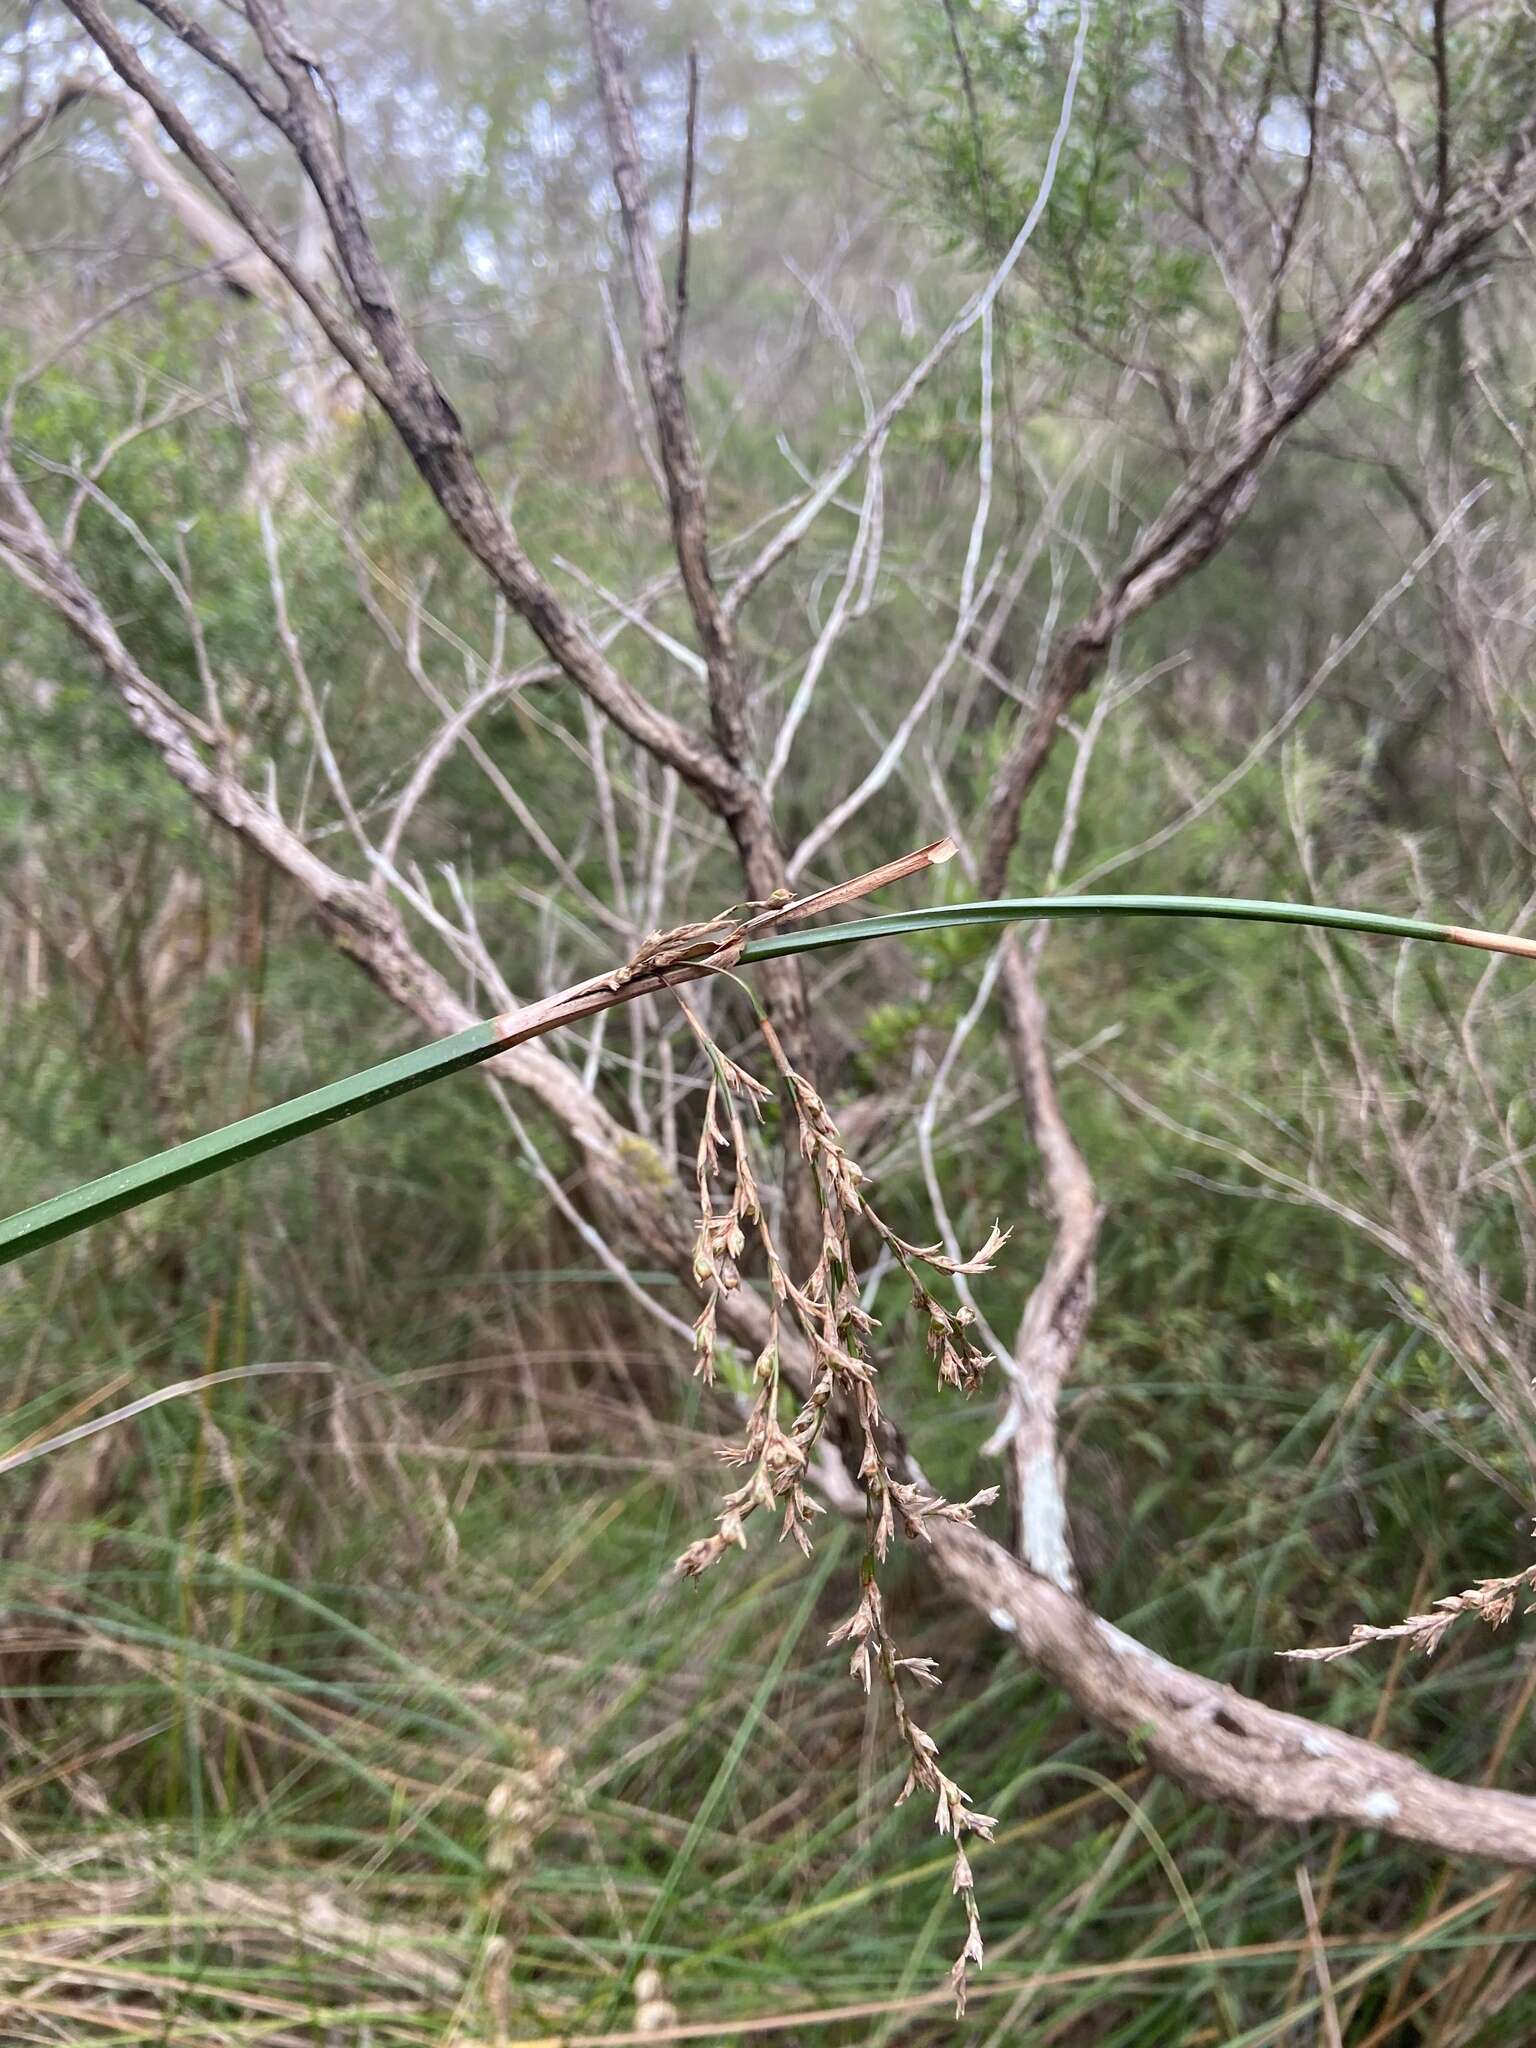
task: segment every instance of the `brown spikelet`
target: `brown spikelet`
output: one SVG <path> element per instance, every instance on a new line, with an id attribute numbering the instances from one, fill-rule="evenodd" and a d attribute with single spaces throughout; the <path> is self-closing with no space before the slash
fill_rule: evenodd
<path id="1" fill-rule="evenodd" d="M 901 1656 L 889 1631 L 877 1573 L 896 1537 L 925 1542 L 930 1521 L 967 1522 L 997 1495 L 994 1487 L 956 1504 L 892 1473 L 887 1460 L 878 1373 L 866 1345 L 875 1323 L 862 1304 L 851 1230 L 855 1218 L 871 1230 L 903 1270 L 927 1327 L 927 1347 L 941 1383 L 970 1393 L 980 1382 L 986 1356 L 970 1341 L 971 1310 L 947 1308 L 933 1292 L 924 1272 L 973 1275 L 987 1270 L 1009 1234 L 996 1225 L 971 1259 L 950 1258 L 941 1247 L 910 1244 L 887 1225 L 871 1202 L 867 1178 L 848 1150 L 823 1097 L 792 1067 L 770 1022 L 760 1023 L 818 1199 L 822 1228 L 817 1262 L 801 1280 L 792 1275 L 774 1240 L 753 1175 L 745 1107 L 757 1122 L 770 1092 L 723 1052 L 682 997 L 678 1000 L 711 1068 L 695 1163 L 700 1212 L 693 1271 L 706 1298 L 694 1330 L 699 1372 L 712 1376 L 719 1303 L 740 1284 L 739 1265 L 750 1237 L 761 1249 L 771 1289 L 771 1337 L 753 1366 L 753 1397 L 741 1438 L 722 1455 L 749 1475 L 723 1498 L 714 1531 L 690 1545 L 677 1560 L 678 1575 L 696 1578 L 735 1548 L 747 1549 L 747 1521 L 757 1510 L 781 1511 L 781 1534 L 809 1553 L 811 1518 L 820 1511 L 804 1481 L 834 1401 L 841 1401 L 853 1419 L 861 1448 L 857 1476 L 865 1494 L 867 1542 L 857 1606 L 829 1636 L 829 1645 L 849 1648 L 851 1676 L 868 1694 L 878 1679 L 888 1693 L 909 1768 L 898 1803 L 919 1789 L 934 1798 L 936 1826 L 957 1845 L 951 1885 L 966 1914 L 966 1935 L 951 1974 L 959 2014 L 964 2012 L 969 1970 L 982 1963 L 983 1949 L 972 1871 L 962 1837 L 989 1838 L 994 1824 L 939 1767 L 937 1744 L 910 1712 L 905 1686 L 936 1687 L 941 1680 L 932 1659 Z M 812 1358 L 811 1379 L 792 1418 L 782 1417 L 781 1317 L 798 1331 Z"/>
<path id="2" fill-rule="evenodd" d="M 1332 1662 L 1355 1654 L 1375 1643 L 1404 1639 L 1412 1650 L 1432 1656 L 1456 1622 L 1464 1615 L 1475 1615 L 1491 1628 L 1500 1628 L 1511 1618 L 1523 1592 L 1536 1590 L 1536 1565 L 1508 1577 L 1484 1579 L 1458 1593 L 1438 1598 L 1429 1612 L 1409 1616 L 1390 1626 L 1355 1625 L 1345 1643 L 1328 1646 L 1301 1648 L 1277 1653 L 1293 1661 Z"/>

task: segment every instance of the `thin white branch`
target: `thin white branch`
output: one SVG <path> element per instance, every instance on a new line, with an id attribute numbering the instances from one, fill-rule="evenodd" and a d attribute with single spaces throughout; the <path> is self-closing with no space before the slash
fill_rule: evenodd
<path id="1" fill-rule="evenodd" d="M 866 561 L 882 495 L 884 438 L 873 444 L 860 519 L 843 582 L 808 659 L 800 681 L 775 738 L 773 749 L 763 780 L 764 797 L 771 798 L 789 758 L 797 732 L 810 707 L 825 664 L 853 611 L 854 590 Z"/>
<path id="2" fill-rule="evenodd" d="M 1206 790 L 1176 818 L 1139 843 L 1092 866 L 1072 881 L 1070 893 L 1081 893 L 1100 880 L 1169 843 L 1178 834 L 1223 802 L 1228 794 L 1295 725 L 1342 664 L 1350 657 L 1403 595 L 1413 586 L 1464 516 L 1490 487 L 1486 481 L 1469 491 L 1396 582 L 1378 598 L 1354 629 L 1331 649 L 1310 680 L 1281 715 L 1249 748 L 1238 763 Z"/>
<path id="3" fill-rule="evenodd" d="M 730 586 L 724 601 L 728 614 L 736 616 L 752 593 L 804 536 L 869 449 L 902 412 L 959 341 L 990 309 L 1018 264 L 1049 202 L 1070 123 L 1093 9 L 1084 0 L 1059 115 L 1036 196 L 1008 252 L 981 290 L 971 299 L 836 463 L 826 472 L 802 505 L 778 530 Z"/>
<path id="4" fill-rule="evenodd" d="M 831 809 L 801 843 L 786 864 L 786 876 L 792 883 L 815 857 L 888 782 L 902 760 L 911 737 L 943 685 L 996 584 L 1004 558 L 1000 549 L 969 608 L 959 613 L 951 638 L 932 671 L 895 729 L 877 761 L 853 791 Z M 984 507 L 978 506 L 978 520 L 984 519 Z"/>

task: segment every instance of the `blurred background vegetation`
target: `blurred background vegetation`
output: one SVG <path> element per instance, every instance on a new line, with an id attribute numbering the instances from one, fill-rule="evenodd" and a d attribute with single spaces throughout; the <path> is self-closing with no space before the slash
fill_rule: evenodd
<path id="1" fill-rule="evenodd" d="M 976 1855 L 995 1990 L 960 2029 L 934 1993 L 954 1943 L 946 1857 L 900 1786 L 883 1710 L 822 1646 L 856 1568 L 857 1542 L 834 1526 L 810 1565 L 769 1546 L 679 1589 L 670 1560 L 711 1521 L 730 1406 L 686 1379 L 686 1341 L 635 1299 L 692 1317 L 671 1277 L 637 1268 L 621 1287 L 585 1235 L 578 1163 L 551 1122 L 465 1076 L 0 1274 L 6 1442 L 19 1446 L 172 1380 L 268 1360 L 329 1366 L 183 1399 L 1 1482 L 0 2030 L 6 2041 L 464 2043 L 685 2023 L 880 2006 L 770 2035 L 791 2042 L 1275 2042 L 1325 2039 L 1296 1868 L 1308 1864 L 1350 2042 L 1522 2041 L 1536 2028 L 1524 1883 L 1370 1836 L 1245 1823 L 1155 1778 L 904 1559 L 890 1581 L 903 1641 L 943 1666 L 933 1732 L 1000 1836 Z M 1060 929 L 1043 956 L 1064 1108 L 1107 1206 L 1095 1314 L 1062 1410 L 1076 1553 L 1095 1607 L 1175 1660 L 1474 1781 L 1530 1785 L 1529 1648 L 1467 1624 L 1431 1663 L 1383 1649 L 1333 1668 L 1274 1658 L 1529 1561 L 1528 1377 L 1491 1390 L 1391 1240 L 1419 1198 L 1529 1347 L 1533 1013 L 1522 965 L 1487 984 L 1467 1046 L 1476 964 L 1249 930 L 1139 923 Z M 1518 234 L 1402 315 L 1286 443 L 1222 553 L 1117 643 L 1090 754 L 1060 745 L 1026 808 L 1013 886 L 1044 885 L 1077 758 L 1087 762 L 1063 885 L 1343 900 L 1502 927 L 1532 892 L 1530 262 Z M 276 626 L 265 506 L 295 631 L 360 816 L 381 822 L 443 716 L 496 667 L 532 660 L 377 416 L 332 380 L 322 433 L 296 400 L 303 346 L 259 299 L 236 300 L 91 105 L 54 124 L 0 196 L 1 372 L 38 503 L 58 522 L 77 499 L 76 559 L 149 674 L 192 707 L 215 671 L 244 771 L 331 860 L 356 863 Z M 1037 189 L 1078 21 L 1074 10 L 880 0 L 630 0 L 631 65 L 662 238 L 675 245 L 688 49 L 704 75 L 687 361 L 721 554 L 837 452 L 998 258 Z M 86 655 L 24 587 L 0 578 L 0 1209 L 6 1210 L 403 1048 L 411 1033 L 250 851 L 215 833 L 134 734 Z M 539 562 L 603 629 L 670 564 L 667 532 L 615 371 L 602 292 L 635 350 L 583 13 L 563 0 L 334 0 L 310 19 L 346 116 L 349 160 L 412 322 Z M 984 660 L 962 661 L 893 776 L 811 872 L 835 878 L 971 815 L 1057 624 L 1075 618 L 1182 470 L 1165 393 L 1219 391 L 1238 328 L 1218 264 L 1189 226 L 1190 163 L 1171 53 L 1189 11 L 1119 0 L 1098 9 L 1051 208 L 997 314 L 990 547 L 1033 553 Z M 710 913 L 741 894 L 728 849 L 634 748 L 609 741 L 617 841 L 593 805 L 593 724 L 568 686 L 536 679 L 489 708 L 415 809 L 398 864 L 450 912 L 449 866 L 508 982 L 530 993 L 624 957 L 622 932 Z M 884 452 L 883 555 L 863 613 L 839 641 L 775 796 L 785 843 L 798 844 L 874 761 L 953 631 L 983 430 L 977 349 L 962 346 L 897 420 Z M 895 1222 L 932 1236 L 914 1120 L 984 968 L 985 941 L 947 933 L 814 968 L 824 1075 Z M 969 1035 L 938 1129 L 938 1170 L 959 1230 L 1015 1227 L 983 1305 L 1011 1328 L 1052 1237 L 1011 1073 L 988 1011 Z M 863 489 L 857 478 L 743 623 L 764 757 L 846 571 Z M 688 1160 L 701 1080 L 686 1034 L 620 1013 L 570 1056 L 646 1138 Z M 969 1491 L 996 1410 L 932 1397 L 897 1278 L 881 1282 L 891 1404 L 938 1482 Z M 1325 172 L 1313 269 L 1352 275 L 1382 243 L 1400 177 L 1393 136 L 1362 129 Z M 1529 18 L 1498 6 L 1454 23 L 1468 161 L 1529 110 Z M 17 122 L 85 53 L 72 20 L 42 0 L 0 6 L 0 89 Z M 183 59 L 188 91 L 252 191 L 299 232 L 298 181 L 255 120 Z M 1423 142 L 1418 12 L 1388 6 L 1337 48 L 1340 132 L 1357 70 L 1402 65 L 1401 118 Z M 1275 11 L 1241 4 L 1208 26 L 1213 104 L 1257 94 Z M 628 629 L 622 665 L 638 687 L 702 720 L 700 684 L 655 637 Z M 1299 177 L 1294 99 L 1278 93 L 1252 148 L 1280 195 Z M 1415 1149 L 1412 1175 L 1384 1142 L 1363 1059 Z M 418 942 L 461 984 L 465 974 L 424 920 Z M 647 616 L 687 640 L 673 594 Z"/>

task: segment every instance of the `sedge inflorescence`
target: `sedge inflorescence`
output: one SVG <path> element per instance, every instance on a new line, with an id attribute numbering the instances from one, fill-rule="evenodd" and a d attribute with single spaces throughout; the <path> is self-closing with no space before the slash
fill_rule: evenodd
<path id="1" fill-rule="evenodd" d="M 982 1963 L 983 1945 L 967 1836 L 990 1839 L 995 1825 L 940 1766 L 938 1745 L 912 1711 L 909 1692 L 941 1683 L 933 1659 L 902 1655 L 889 1626 L 878 1573 L 896 1537 L 925 1543 L 934 1522 L 967 1522 L 998 1493 L 990 1486 L 962 1502 L 950 1502 L 893 1467 L 894 1445 L 880 1406 L 880 1380 L 868 1346 L 877 1324 L 863 1304 L 852 1230 L 862 1223 L 905 1274 L 927 1333 L 927 1349 L 941 1384 L 969 1394 L 980 1384 L 986 1358 L 971 1336 L 972 1311 L 947 1307 L 934 1293 L 927 1275 L 977 1274 L 987 1270 L 1009 1234 L 995 1225 L 972 1258 L 949 1257 L 942 1246 L 911 1244 L 882 1219 L 822 1097 L 792 1065 L 770 1021 L 759 1022 L 816 1198 L 821 1240 L 810 1270 L 797 1279 L 774 1237 L 752 1162 L 749 1133 L 775 1092 L 724 1052 L 685 1001 L 678 998 L 711 1069 L 695 1161 L 699 1216 L 692 1269 L 705 1299 L 694 1328 L 697 1373 L 713 1381 L 722 1305 L 741 1285 L 741 1262 L 755 1243 L 767 1273 L 768 1334 L 752 1366 L 752 1393 L 742 1436 L 721 1454 L 749 1476 L 724 1496 L 714 1530 L 684 1550 L 676 1569 L 689 1578 L 711 1569 L 731 1548 L 747 1548 L 746 1523 L 758 1511 L 781 1517 L 781 1531 L 809 1555 L 811 1522 L 823 1510 L 807 1487 L 812 1458 L 834 1416 L 852 1443 L 868 1532 L 856 1606 L 831 1632 L 829 1645 L 850 1647 L 850 1671 L 867 1695 L 878 1682 L 888 1695 L 908 1768 L 898 1804 L 919 1790 L 934 1799 L 936 1826 L 956 1844 L 951 1883 L 966 1915 L 966 1935 L 951 1972 L 959 2012 L 964 2011 L 969 1969 Z M 793 1331 L 800 1365 L 793 1389 L 785 1372 L 785 1331 Z"/>

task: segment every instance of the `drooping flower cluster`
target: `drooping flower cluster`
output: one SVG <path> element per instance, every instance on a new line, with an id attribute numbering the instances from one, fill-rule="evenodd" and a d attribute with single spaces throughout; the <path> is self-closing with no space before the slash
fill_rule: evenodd
<path id="1" fill-rule="evenodd" d="M 994 1825 L 939 1766 L 937 1744 L 911 1713 L 905 1685 L 938 1686 L 933 1660 L 901 1656 L 889 1631 L 877 1574 L 897 1533 L 922 1543 L 933 1521 L 966 1522 L 997 1493 L 994 1487 L 954 1504 L 892 1470 L 875 1366 L 866 1351 L 875 1320 L 863 1306 L 852 1240 L 854 1220 L 862 1221 L 901 1266 L 927 1328 L 927 1348 L 941 1383 L 968 1393 L 980 1383 L 986 1357 L 970 1339 L 971 1311 L 949 1309 L 935 1296 L 923 1272 L 975 1274 L 987 1270 L 1008 1234 L 996 1227 L 971 1259 L 950 1258 L 940 1246 L 914 1246 L 891 1229 L 869 1202 L 865 1176 L 848 1152 L 822 1097 L 791 1065 L 770 1022 L 760 1024 L 795 1122 L 798 1146 L 816 1192 L 822 1237 L 813 1268 L 801 1281 L 791 1275 L 769 1229 L 751 1164 L 744 1108 L 757 1120 L 771 1092 L 720 1049 L 685 1002 L 681 1005 L 711 1065 L 697 1156 L 699 1224 L 692 1263 L 706 1299 L 694 1329 L 698 1372 L 712 1380 L 720 1305 L 737 1286 L 750 1231 L 761 1249 L 769 1287 L 770 1334 L 753 1367 L 753 1397 L 742 1438 L 724 1454 L 728 1462 L 752 1469 L 744 1483 L 725 1495 L 714 1531 L 685 1550 L 676 1567 L 686 1577 L 707 1571 L 732 1547 L 746 1548 L 746 1520 L 755 1510 L 782 1511 L 782 1533 L 810 1553 L 809 1521 L 822 1511 L 804 1484 L 813 1452 L 838 1400 L 856 1435 L 868 1535 L 858 1606 L 828 1642 L 852 1645 L 851 1673 L 868 1693 L 878 1676 L 888 1693 L 909 1766 L 898 1804 L 918 1789 L 935 1797 L 937 1827 L 956 1844 L 952 1889 L 962 1899 L 968 1931 L 951 1973 L 959 2012 L 964 2012 L 968 1970 L 982 1961 L 982 1941 L 966 1834 L 988 1839 Z M 786 1317 L 802 1338 L 811 1363 L 798 1409 L 787 1426 L 781 1418 L 781 1339 Z M 727 1149 L 733 1166 L 728 1197 L 720 1202 Z"/>

